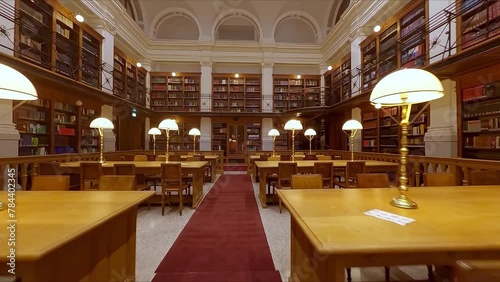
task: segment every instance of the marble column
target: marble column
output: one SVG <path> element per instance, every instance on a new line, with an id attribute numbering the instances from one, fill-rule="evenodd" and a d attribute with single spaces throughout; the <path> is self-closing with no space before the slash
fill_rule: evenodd
<path id="1" fill-rule="evenodd" d="M 18 149 L 20 137 L 19 133 L 15 126 L 13 122 L 13 100 L 5 100 L 1 99 L 0 104 L 0 157 L 14 157 L 18 156 Z M 20 103 L 17 100 L 16 103 Z"/>
<path id="2" fill-rule="evenodd" d="M 264 151 L 271 151 L 273 150 L 272 137 L 268 136 L 268 132 L 272 129 L 273 129 L 273 122 L 272 118 L 264 118 L 262 119 L 261 130 L 262 148 L 260 148 Z"/>
<path id="3" fill-rule="evenodd" d="M 325 89 L 325 80 L 324 75 L 328 70 L 328 65 L 326 64 L 321 64 L 320 67 L 320 104 L 321 106 L 325 106 L 326 102 L 326 95 L 327 91 L 330 91 L 330 89 Z"/>
<path id="4" fill-rule="evenodd" d="M 201 92 L 201 112 L 211 112 L 212 106 L 212 99 L 211 95 L 212 91 L 212 61 L 200 61 L 201 69 L 201 79 L 200 84 Z M 201 142 L 200 147 L 201 149 Z"/>
<path id="5" fill-rule="evenodd" d="M 445 92 L 445 96 L 441 98 L 430 102 L 430 125 L 424 138 L 425 144 L 425 152 L 426 156 L 439 157 L 457 157 L 458 153 L 457 116 L 457 106 L 456 83 L 452 80 L 443 80 L 442 82 Z"/>
<path id="6" fill-rule="evenodd" d="M 362 138 L 362 133 L 359 129 L 354 137 L 354 151 L 359 152 L 363 150 L 361 150 Z M 353 108 L 351 111 L 351 119 L 357 120 L 361 122 L 362 118 L 361 113 L 361 109 L 359 108 Z"/>
<path id="7" fill-rule="evenodd" d="M 356 28 L 351 34 L 349 39 L 350 43 L 351 57 L 351 96 L 355 96 L 361 94 L 362 85 L 361 84 L 361 76 L 360 69 L 362 61 L 362 54 L 361 49 L 359 45 L 367 36 L 363 32 L 361 28 Z"/>
<path id="8" fill-rule="evenodd" d="M 116 149 L 115 143 L 116 141 L 116 137 L 112 129 L 105 129 L 104 132 L 104 151 L 115 151 Z M 101 108 L 101 116 L 110 120 L 113 121 L 113 107 L 108 105 L 103 105 Z"/>
<path id="9" fill-rule="evenodd" d="M 107 93 L 113 95 L 113 78 L 114 56 L 114 38 L 116 34 L 116 30 L 115 25 L 107 20 L 101 19 L 89 19 L 87 22 L 99 33 L 104 37 L 102 42 L 101 53 L 101 59 L 105 64 L 102 71 L 102 91 Z"/>
<path id="10" fill-rule="evenodd" d="M 202 117 L 200 123 L 200 129 L 201 135 L 199 139 L 199 145 L 200 151 L 211 151 L 212 149 L 211 143 L 212 137 L 212 129 L 211 118 L 207 117 Z"/>
<path id="11" fill-rule="evenodd" d="M 139 62 L 140 62 L 142 66 L 147 72 L 145 80 L 146 89 L 150 89 L 151 74 L 149 73 L 152 71 L 154 62 L 152 60 L 146 59 L 140 59 Z M 150 95 L 150 91 L 146 91 L 146 107 L 149 108 L 150 108 L 150 100 L 151 102 Z"/>
<path id="12" fill-rule="evenodd" d="M 261 85 L 262 101 L 262 112 L 273 112 L 273 69 L 274 63 L 270 62 L 266 62 L 261 64 L 262 68 L 262 81 Z M 271 125 L 272 127 L 272 122 Z"/>
<path id="13" fill-rule="evenodd" d="M 9 20 L 2 16 L 0 19 L 0 27 L 5 27 L 5 33 L 0 33 L 0 52 L 10 55 L 14 54 L 13 49 L 14 51 L 14 33 L 15 27 L 14 22 Z M 15 10 L 15 0 L 3 0 L 4 4 L 3 5 L 2 13 L 8 15 L 12 15 L 14 18 Z"/>
<path id="14" fill-rule="evenodd" d="M 145 141 L 145 150 L 151 150 L 154 148 L 150 147 L 150 139 L 152 138 L 148 133 L 149 129 L 151 128 L 150 119 L 149 117 L 146 117 L 145 122 L 145 137 L 144 135 Z"/>

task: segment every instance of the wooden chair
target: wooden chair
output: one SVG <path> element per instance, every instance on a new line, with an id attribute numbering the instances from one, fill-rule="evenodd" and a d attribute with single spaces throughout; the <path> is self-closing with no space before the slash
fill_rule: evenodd
<path id="1" fill-rule="evenodd" d="M 389 178 L 387 173 L 361 173 L 356 175 L 357 179 L 356 183 L 358 188 L 388 188 L 390 187 Z"/>
<path id="2" fill-rule="evenodd" d="M 43 162 L 38 164 L 38 174 L 41 175 L 58 175 L 62 174 L 62 169 L 59 162 L 54 162 Z"/>
<path id="3" fill-rule="evenodd" d="M 313 154 L 307 154 L 304 156 L 304 160 L 317 160 L 317 156 Z"/>
<path id="4" fill-rule="evenodd" d="M 135 155 L 129 154 L 125 155 L 124 154 L 123 160 L 126 161 L 134 161 L 135 159 Z"/>
<path id="5" fill-rule="evenodd" d="M 342 160 L 342 156 L 336 155 L 332 158 L 335 160 Z"/>
<path id="6" fill-rule="evenodd" d="M 321 174 L 295 174 L 291 176 L 291 189 L 323 189 L 323 178 Z"/>
<path id="7" fill-rule="evenodd" d="M 169 161 L 178 162 L 182 161 L 181 155 L 169 155 Z"/>
<path id="8" fill-rule="evenodd" d="M 188 156 L 186 159 L 186 161 L 201 161 L 201 156 Z"/>
<path id="9" fill-rule="evenodd" d="M 136 168 L 134 164 L 114 164 L 114 174 L 117 175 L 129 175 L 134 176 L 135 180 L 134 182 L 135 184 L 135 190 L 143 191 L 147 191 L 150 190 L 150 185 L 146 184 L 146 181 L 144 176 L 138 175 L 136 173 Z M 149 200 L 148 203 L 148 208 L 150 208 L 151 204 Z"/>
<path id="10" fill-rule="evenodd" d="M 162 201 L 162 215 L 164 215 L 165 205 L 165 197 L 167 195 L 170 206 L 170 197 L 172 192 L 178 193 L 179 198 L 179 212 L 182 216 L 183 202 L 183 193 L 186 189 L 189 195 L 190 188 L 191 184 L 186 184 L 183 182 L 182 169 L 180 163 L 161 163 L 161 179 L 162 191 L 161 195 Z"/>
<path id="11" fill-rule="evenodd" d="M 281 161 L 278 165 L 278 181 L 275 183 L 274 188 L 274 195 L 273 199 L 277 197 L 276 193 L 277 189 L 281 189 L 290 188 L 291 186 L 291 176 L 295 174 L 297 174 L 297 163 L 295 162 L 288 163 L 282 162 Z M 278 196 L 279 207 L 280 214 L 282 211 L 282 207 L 281 200 Z M 273 204 L 274 204 L 274 200 L 273 200 Z"/>
<path id="12" fill-rule="evenodd" d="M 278 160 L 283 161 L 291 161 L 291 155 L 282 155 L 278 156 L 281 158 Z"/>
<path id="13" fill-rule="evenodd" d="M 268 161 L 279 161 L 281 160 L 281 156 L 270 156 L 269 158 L 268 156 Z"/>
<path id="14" fill-rule="evenodd" d="M 134 155 L 134 157 L 133 161 L 148 161 L 148 156 L 146 155 Z"/>
<path id="15" fill-rule="evenodd" d="M 424 186 L 455 186 L 456 184 L 456 179 L 454 174 L 450 173 L 424 173 L 423 176 L 424 182 Z"/>
<path id="16" fill-rule="evenodd" d="M 36 175 L 32 177 L 31 191 L 68 191 L 70 187 L 70 177 L 65 175 Z"/>
<path id="17" fill-rule="evenodd" d="M 155 160 L 156 161 L 158 161 L 165 162 L 166 158 L 166 156 L 157 156 Z M 170 161 L 170 158 L 169 159 Z"/>
<path id="18" fill-rule="evenodd" d="M 122 161 L 124 160 L 124 156 L 118 155 L 108 155 L 110 156 L 105 156 L 105 160 L 108 161 Z"/>
<path id="19" fill-rule="evenodd" d="M 135 187 L 135 177 L 131 175 L 103 175 L 99 178 L 98 191 L 132 191 L 136 190 Z"/>
<path id="20" fill-rule="evenodd" d="M 329 162 L 315 162 L 314 165 L 314 173 L 316 174 L 320 174 L 322 175 L 323 183 L 323 187 L 328 188 L 334 188 L 333 183 L 333 163 Z"/>
<path id="21" fill-rule="evenodd" d="M 340 185 L 339 186 L 347 188 L 350 187 L 356 187 L 357 174 L 361 173 L 365 173 L 365 162 L 363 161 L 348 161 L 344 172 L 343 175 L 344 181 L 340 181 L 334 184 Z"/>
<path id="22" fill-rule="evenodd" d="M 471 172 L 471 181 L 470 185 L 500 185 L 500 171 L 475 171 Z"/>
<path id="23" fill-rule="evenodd" d="M 317 160 L 332 160 L 331 156 L 319 155 L 317 156 Z"/>
<path id="24" fill-rule="evenodd" d="M 80 190 L 97 190 L 100 177 L 103 175 L 102 164 L 97 162 L 81 162 L 80 165 Z"/>
<path id="25" fill-rule="evenodd" d="M 472 260 L 470 261 L 457 261 L 455 268 L 455 282 L 467 282 L 500 281 L 500 260 Z"/>
<path id="26" fill-rule="evenodd" d="M 294 158 L 295 161 L 300 161 L 304 160 L 305 156 L 306 155 L 295 155 Z"/>

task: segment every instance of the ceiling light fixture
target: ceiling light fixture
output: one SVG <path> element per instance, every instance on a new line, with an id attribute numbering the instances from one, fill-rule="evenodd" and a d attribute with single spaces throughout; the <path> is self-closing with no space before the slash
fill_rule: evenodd
<path id="1" fill-rule="evenodd" d="M 235 78 L 239 78 L 239 74 L 237 72 L 235 75 Z"/>
<path id="2" fill-rule="evenodd" d="M 142 64 L 139 62 L 137 62 L 136 65 L 138 68 L 142 67 Z"/>
<path id="3" fill-rule="evenodd" d="M 75 14 L 75 19 L 79 22 L 84 22 L 84 18 L 81 14 L 77 14 L 76 16 Z"/>
<path id="4" fill-rule="evenodd" d="M 376 25 L 374 28 L 374 32 L 379 32 L 381 30 L 381 26 L 380 25 Z"/>
<path id="5" fill-rule="evenodd" d="M 301 75 L 297 75 L 296 77 L 297 79 L 301 79 Z"/>
<path id="6" fill-rule="evenodd" d="M 332 70 L 332 66 L 328 66 L 328 70 Z"/>
<path id="7" fill-rule="evenodd" d="M 172 72 L 172 76 L 176 77 L 175 76 L 177 75 L 176 72 Z"/>

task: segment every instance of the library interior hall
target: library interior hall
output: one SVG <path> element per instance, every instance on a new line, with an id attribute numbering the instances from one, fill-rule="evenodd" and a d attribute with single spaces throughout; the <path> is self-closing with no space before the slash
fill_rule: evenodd
<path id="1" fill-rule="evenodd" d="M 500 0 L 236 0 L 0 0 L 0 239 L 0 282 L 105 282 L 379 282 L 386 281 L 475 282 L 500 281 L 500 58 Z"/>

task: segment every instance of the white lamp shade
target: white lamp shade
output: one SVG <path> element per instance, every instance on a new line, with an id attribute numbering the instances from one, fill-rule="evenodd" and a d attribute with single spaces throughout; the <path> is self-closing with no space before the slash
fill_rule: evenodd
<path id="1" fill-rule="evenodd" d="M 303 127 L 300 121 L 295 119 L 292 119 L 288 121 L 287 122 L 284 126 L 284 129 L 287 130 L 302 130 L 303 128 Z"/>
<path id="2" fill-rule="evenodd" d="M 90 128 L 96 128 L 109 129 L 113 129 L 114 127 L 113 123 L 108 119 L 106 118 L 101 117 L 93 120 L 90 124 Z"/>
<path id="3" fill-rule="evenodd" d="M 342 130 L 356 130 L 363 129 L 363 127 L 362 125 L 359 121 L 355 120 L 349 120 L 345 122 L 342 127 Z"/>
<path id="4" fill-rule="evenodd" d="M 174 131 L 179 129 L 177 124 L 175 120 L 173 119 L 165 119 L 160 123 L 158 127 L 159 129 L 170 130 Z"/>
<path id="5" fill-rule="evenodd" d="M 201 134 L 200 130 L 196 128 L 192 128 L 188 133 L 189 135 L 196 136 L 200 136 Z"/>
<path id="6" fill-rule="evenodd" d="M 155 127 L 154 127 L 152 128 L 148 131 L 149 136 L 150 135 L 161 135 L 161 133 L 160 129 L 159 129 Z"/>
<path id="7" fill-rule="evenodd" d="M 272 129 L 268 132 L 268 136 L 274 137 L 276 136 L 280 136 L 280 132 L 276 129 Z"/>
<path id="8" fill-rule="evenodd" d="M 308 128 L 310 129 L 307 129 L 304 133 L 305 136 L 316 136 L 316 131 L 314 129 Z"/>
<path id="9" fill-rule="evenodd" d="M 386 76 L 376 84 L 370 96 L 370 102 L 373 104 L 380 104 L 383 106 L 396 106 L 406 104 L 415 104 L 438 99 L 444 96 L 444 91 L 443 86 L 439 79 L 434 75 L 427 71 L 419 69 L 401 69 Z M 405 103 L 402 98 L 406 98 Z"/>
<path id="10" fill-rule="evenodd" d="M 38 98 L 37 92 L 34 86 L 28 78 L 18 71 L 6 65 L 0 64 L 0 99 L 21 100 L 37 100 Z"/>

